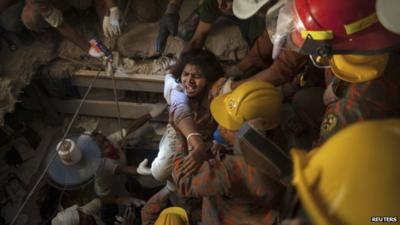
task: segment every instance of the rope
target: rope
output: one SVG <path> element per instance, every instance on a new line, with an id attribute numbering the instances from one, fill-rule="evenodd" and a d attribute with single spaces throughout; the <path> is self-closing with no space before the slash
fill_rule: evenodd
<path id="1" fill-rule="evenodd" d="M 124 136 L 122 128 L 121 123 L 120 109 L 118 97 L 116 87 L 116 83 L 115 74 L 112 68 L 111 69 L 111 76 L 113 83 L 113 88 L 114 98 L 116 105 L 118 120 L 118 124 L 121 135 L 121 138 L 125 137 Z M 111 65 L 111 62 L 107 62 L 110 63 Z"/>
<path id="2" fill-rule="evenodd" d="M 14 225 L 16 222 L 20 214 L 24 208 L 26 204 L 31 197 L 46 174 L 50 166 L 54 160 L 56 158 L 57 154 L 53 154 L 55 155 L 50 159 L 50 161 L 40 176 L 35 184 L 32 189 L 27 196 L 24 201 L 19 208 L 10 225 Z M 65 139 L 69 133 L 76 118 L 79 113 L 79 112 L 91 89 L 95 81 L 98 77 L 101 71 L 99 71 L 95 77 L 92 80 L 85 94 L 81 100 L 79 105 L 72 118 L 62 138 L 60 143 L 64 143 Z"/>

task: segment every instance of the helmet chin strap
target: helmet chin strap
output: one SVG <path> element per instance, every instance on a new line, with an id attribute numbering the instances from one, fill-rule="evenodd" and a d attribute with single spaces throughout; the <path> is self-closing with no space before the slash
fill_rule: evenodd
<path id="1" fill-rule="evenodd" d="M 332 51 L 331 46 L 326 42 L 322 41 L 318 41 L 314 40 L 310 34 L 308 34 L 303 44 L 300 49 L 300 53 L 307 55 L 316 55 L 325 57 L 333 54 Z"/>
<path id="2" fill-rule="evenodd" d="M 323 56 L 316 56 L 316 57 L 315 59 L 313 55 L 309 55 L 309 57 L 314 66 L 318 68 L 323 69 L 329 68 L 332 66 L 329 64 L 329 60 L 325 59 L 326 61 L 328 62 L 323 62 L 322 64 L 323 58 L 322 60 Z M 327 58 L 326 56 L 325 58 Z"/>

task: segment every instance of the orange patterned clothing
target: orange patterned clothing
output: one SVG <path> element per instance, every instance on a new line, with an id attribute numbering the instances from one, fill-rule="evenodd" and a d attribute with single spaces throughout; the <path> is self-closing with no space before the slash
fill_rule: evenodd
<path id="1" fill-rule="evenodd" d="M 241 224 L 266 225 L 271 224 L 275 221 L 270 209 L 275 205 L 274 202 L 280 197 L 285 187 L 281 183 L 257 172 L 255 168 L 247 164 L 242 156 L 238 155 L 226 155 L 222 160 L 212 159 L 205 161 L 197 173 L 190 177 L 184 177 L 181 170 L 184 157 L 187 155 L 187 148 L 186 141 L 182 135 L 177 135 L 176 152 L 173 173 L 173 177 L 177 186 L 178 193 L 184 196 L 199 197 L 203 197 L 202 214 L 202 224 L 207 225 L 228 225 Z"/>

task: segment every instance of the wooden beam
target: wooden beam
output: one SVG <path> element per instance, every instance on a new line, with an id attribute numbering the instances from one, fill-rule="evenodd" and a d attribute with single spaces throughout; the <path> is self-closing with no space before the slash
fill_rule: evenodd
<path id="1" fill-rule="evenodd" d="M 163 93 L 164 76 L 160 75 L 132 74 L 125 77 L 120 76 L 116 76 L 116 84 L 118 90 L 124 90 L 150 92 Z M 98 71 L 84 70 L 78 70 L 72 78 L 72 84 L 76 86 L 87 87 L 90 83 L 93 78 L 97 75 Z M 105 71 L 101 71 L 99 76 L 92 87 L 96 88 L 100 88 L 113 89 L 112 77 L 106 75 Z"/>
<path id="2" fill-rule="evenodd" d="M 86 100 L 82 106 L 79 114 L 82 115 L 98 116 L 103 117 L 110 117 L 117 118 L 117 111 L 115 102 L 111 101 L 90 100 Z M 154 105 L 155 104 L 145 103 L 119 102 L 120 110 L 122 119 L 135 119 L 149 112 Z M 80 102 L 80 99 L 63 100 L 52 98 L 51 102 L 54 106 L 58 112 L 62 113 L 73 114 L 76 110 Z"/>

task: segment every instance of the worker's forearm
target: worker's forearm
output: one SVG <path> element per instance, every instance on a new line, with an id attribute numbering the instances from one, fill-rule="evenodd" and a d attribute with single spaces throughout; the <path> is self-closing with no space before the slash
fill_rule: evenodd
<path id="1" fill-rule="evenodd" d="M 245 72 L 254 66 L 255 66 L 254 61 L 252 56 L 248 54 L 249 55 L 247 55 L 236 65 L 238 69 L 242 71 L 243 72 Z"/>
<path id="2" fill-rule="evenodd" d="M 70 25 L 67 21 L 64 20 L 62 24 L 58 27 L 56 28 L 60 34 L 70 41 L 75 44 L 79 47 L 85 52 L 88 52 L 89 50 L 89 44 L 87 40 L 79 33 L 78 33 L 76 29 Z"/>
<path id="3" fill-rule="evenodd" d="M 213 24 L 212 23 L 208 23 L 200 20 L 196 28 L 196 30 L 192 38 L 182 51 L 182 54 L 194 48 L 202 48 L 208 35 L 211 30 Z"/>
<path id="4" fill-rule="evenodd" d="M 133 166 L 118 165 L 115 170 L 114 173 L 114 175 L 122 175 L 135 176 L 140 175 L 137 172 L 137 167 Z"/>
<path id="5" fill-rule="evenodd" d="M 243 83 L 253 80 L 258 80 L 271 83 L 275 85 L 279 85 L 283 83 L 284 83 L 284 81 L 274 76 L 270 76 L 270 72 L 269 69 L 264 69 L 266 70 L 261 71 L 255 75 L 251 77 L 244 80 L 239 81 L 235 82 L 232 83 L 231 88 L 234 89 L 241 85 Z"/>
<path id="6" fill-rule="evenodd" d="M 206 38 L 202 39 L 204 38 L 200 39 L 193 39 L 188 42 L 184 47 L 181 54 L 183 54 L 191 50 L 191 49 L 200 48 L 204 45 L 205 39 Z"/>
<path id="7" fill-rule="evenodd" d="M 150 114 L 147 114 L 143 115 L 135 120 L 130 126 L 127 130 L 127 132 L 126 136 L 127 136 L 131 133 L 135 131 L 142 126 L 148 121 L 152 118 Z"/>

